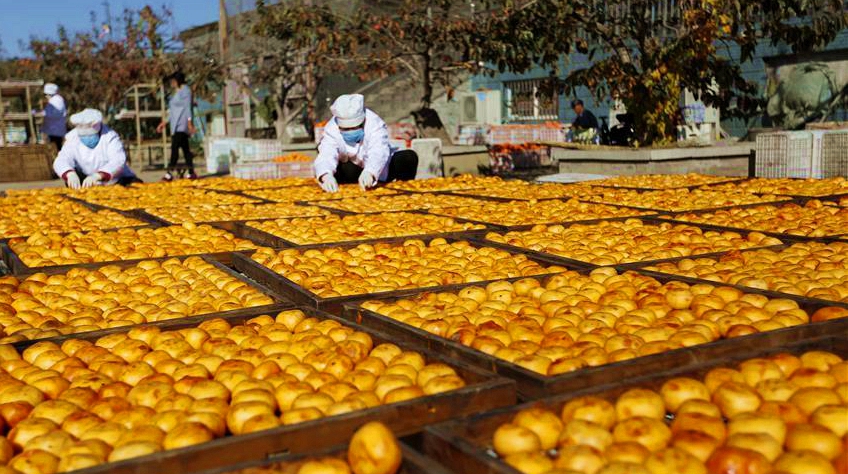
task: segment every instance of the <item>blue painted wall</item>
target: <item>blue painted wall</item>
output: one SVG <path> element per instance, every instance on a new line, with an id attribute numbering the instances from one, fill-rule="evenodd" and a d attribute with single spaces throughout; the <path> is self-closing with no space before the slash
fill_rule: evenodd
<path id="1" fill-rule="evenodd" d="M 758 47 L 754 59 L 742 65 L 744 78 L 760 83 L 761 92 L 766 89 L 766 62 L 778 62 L 791 58 L 791 49 L 785 45 L 772 46 L 764 42 Z M 472 77 L 472 90 L 484 89 L 504 90 L 503 81 L 544 78 L 549 75 L 546 69 L 536 68 L 524 74 L 498 73 L 493 76 L 481 75 Z M 576 98 L 582 99 L 588 108 L 600 118 L 607 117 L 611 103 L 609 99 L 596 101 L 587 90 L 577 90 Z M 848 60 L 848 29 L 841 32 L 824 50 L 830 57 L 837 56 Z M 740 120 L 726 120 L 722 122 L 722 127 L 734 136 L 744 136 L 749 128 L 761 126 L 761 119 L 753 119 L 747 122 Z M 574 70 L 588 67 L 590 63 L 586 55 L 580 54 L 571 54 L 568 64 L 561 63 L 560 68 L 564 77 Z M 570 123 L 574 118 L 574 114 L 570 107 L 571 96 L 559 96 L 559 116 L 561 121 Z M 734 46 L 726 53 L 733 58 L 739 58 L 739 48 Z M 845 111 L 841 111 L 839 119 L 848 119 Z M 503 116 L 506 117 L 506 107 L 504 103 Z"/>

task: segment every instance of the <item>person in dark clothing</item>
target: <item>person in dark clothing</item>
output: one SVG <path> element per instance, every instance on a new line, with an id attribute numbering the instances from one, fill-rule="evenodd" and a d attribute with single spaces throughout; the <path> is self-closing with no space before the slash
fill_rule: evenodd
<path id="1" fill-rule="evenodd" d="M 46 107 L 41 111 L 34 111 L 34 115 L 43 117 L 42 133 L 46 135 L 49 142 L 53 144 L 56 148 L 57 152 L 61 151 L 67 131 L 66 121 L 67 117 L 67 107 L 64 99 L 59 93 L 58 85 L 51 83 L 44 84 L 44 94 L 48 101 Z M 30 137 L 28 135 L 27 143 Z"/>
<path id="2" fill-rule="evenodd" d="M 582 100 L 577 99 L 571 102 L 572 108 L 576 114 L 576 118 L 572 123 L 572 127 L 578 129 L 599 129 L 598 121 L 594 114 L 585 108 Z"/>
<path id="3" fill-rule="evenodd" d="M 171 139 L 171 155 L 163 181 L 173 181 L 179 157 L 179 150 L 181 150 L 185 159 L 189 179 L 196 179 L 196 175 L 193 164 L 193 155 L 190 149 L 189 138 L 196 132 L 192 122 L 191 112 L 192 104 L 192 91 L 186 83 L 185 76 L 180 72 L 176 72 L 169 79 L 173 92 L 169 101 L 168 112 L 168 121 L 163 121 L 157 128 L 157 133 L 162 133 L 165 127 L 170 123 Z"/>

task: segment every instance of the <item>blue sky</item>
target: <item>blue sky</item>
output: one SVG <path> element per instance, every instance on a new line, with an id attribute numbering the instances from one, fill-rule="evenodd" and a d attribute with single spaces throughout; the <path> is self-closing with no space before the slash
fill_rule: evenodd
<path id="1" fill-rule="evenodd" d="M 90 31 L 91 27 L 90 12 L 94 11 L 101 23 L 105 17 L 105 0 L 0 0 L 0 37 L 4 57 L 26 55 L 26 51 L 19 48 L 19 41 L 27 42 L 31 36 L 44 37 L 55 37 L 58 23 L 65 25 L 69 32 Z M 172 10 L 175 25 L 169 28 L 177 31 L 190 27 L 218 20 L 218 0 L 108 0 L 113 18 L 119 18 L 125 8 L 139 9 L 148 3 L 157 10 L 163 5 Z"/>

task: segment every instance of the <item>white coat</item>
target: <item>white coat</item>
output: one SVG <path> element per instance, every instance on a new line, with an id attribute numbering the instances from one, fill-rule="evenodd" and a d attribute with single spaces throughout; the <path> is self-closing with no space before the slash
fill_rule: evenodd
<path id="1" fill-rule="evenodd" d="M 136 176 L 126 164 L 126 155 L 118 133 L 102 124 L 100 140 L 94 149 L 90 149 L 80 141 L 77 130 L 73 130 L 66 135 L 64 144 L 53 164 L 54 172 L 63 179 L 66 172 L 77 171 L 81 180 L 97 172 L 102 172 L 108 175 L 103 184 L 115 184 L 119 178 Z"/>
<path id="2" fill-rule="evenodd" d="M 366 109 L 366 115 L 364 125 L 364 137 L 361 142 L 353 146 L 347 144 L 343 139 L 337 123 L 335 117 L 328 122 L 324 129 L 324 133 L 318 148 L 318 154 L 313 165 L 316 179 L 328 173 L 334 174 L 339 163 L 349 161 L 363 168 L 381 181 L 385 181 L 388 175 L 388 167 L 391 157 L 397 150 L 390 145 L 387 124 L 373 111 Z"/>

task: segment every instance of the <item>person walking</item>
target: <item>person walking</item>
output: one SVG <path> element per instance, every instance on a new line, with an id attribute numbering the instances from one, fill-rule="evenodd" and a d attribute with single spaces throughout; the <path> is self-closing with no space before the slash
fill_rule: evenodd
<path id="1" fill-rule="evenodd" d="M 47 106 L 41 111 L 37 112 L 33 115 L 43 117 L 43 124 L 41 130 L 47 137 L 48 141 L 56 147 L 57 152 L 60 151 L 64 142 L 64 138 L 68 131 L 66 123 L 67 115 L 67 110 L 65 100 L 59 93 L 59 86 L 53 83 L 46 83 L 43 89 L 44 94 L 47 99 Z"/>
<path id="2" fill-rule="evenodd" d="M 177 72 L 168 78 L 172 91 L 168 107 L 168 121 L 163 120 L 156 129 L 161 134 L 165 127 L 170 123 L 171 141 L 171 153 L 170 158 L 163 181 L 172 181 L 175 177 L 174 173 L 183 174 L 179 171 L 187 172 L 188 179 L 197 179 L 193 163 L 193 155 L 190 149 L 189 139 L 195 132 L 191 117 L 192 103 L 192 95 L 190 87 L 186 84 L 185 75 L 181 72 Z M 177 166 L 181 149 L 186 163 L 186 170 L 180 170 Z"/>

